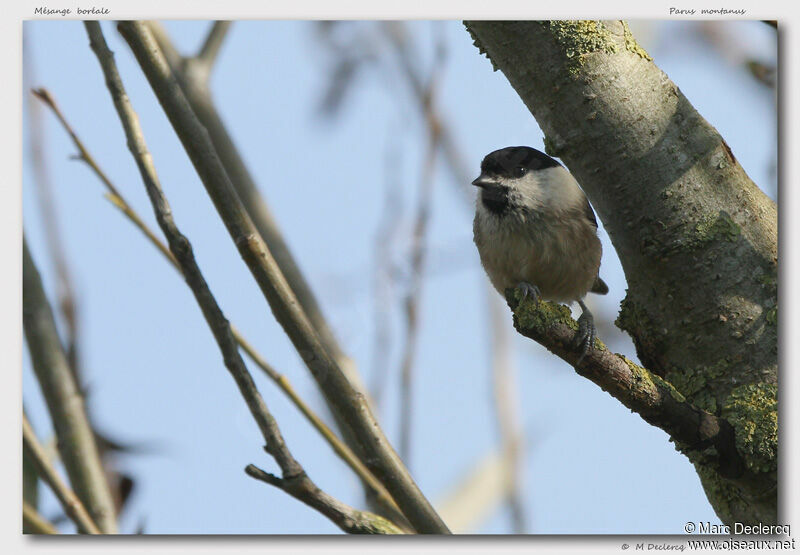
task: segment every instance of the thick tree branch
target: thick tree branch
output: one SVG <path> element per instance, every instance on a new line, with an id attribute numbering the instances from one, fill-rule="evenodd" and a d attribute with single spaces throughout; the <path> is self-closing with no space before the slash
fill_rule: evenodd
<path id="1" fill-rule="evenodd" d="M 328 401 L 348 427 L 352 436 L 358 439 L 365 455 L 364 462 L 387 488 L 405 515 L 418 532 L 447 533 L 447 528 L 422 494 L 376 422 L 362 393 L 354 388 L 337 362 L 321 342 L 316 330 L 301 307 L 267 246 L 259 235 L 236 193 L 205 129 L 195 116 L 159 48 L 145 24 L 138 22 L 123 22 L 119 24 L 120 32 L 128 43 L 148 79 L 240 253 L 257 282 L 277 319 L 317 380 L 324 385 L 322 390 Z"/>
<path id="2" fill-rule="evenodd" d="M 708 453 L 706 457 L 714 458 L 725 477 L 736 478 L 742 475 L 745 465 L 737 451 L 732 427 L 728 422 L 693 405 L 671 384 L 622 355 L 611 353 L 599 339 L 595 340 L 595 345 L 580 363 L 576 365 L 580 355 L 571 345 L 578 328 L 567 306 L 542 301 L 538 306 L 532 299 L 525 299 L 520 303 L 521 293 L 517 290 L 508 290 L 507 299 L 514 315 L 514 325 L 519 333 L 536 341 L 573 366 L 578 374 L 589 379 L 649 423 L 667 432 L 673 440 L 680 443 L 683 451 L 704 451 L 713 446 L 717 451 Z"/>
<path id="3" fill-rule="evenodd" d="M 86 534 L 98 534 L 102 533 L 95 523 L 78 497 L 62 480 L 47 458 L 44 447 L 39 442 L 27 418 L 23 414 L 23 449 L 33 462 L 37 472 L 43 481 L 48 484 L 60 502 L 65 513 L 76 525 L 79 532 Z"/>
<path id="4" fill-rule="evenodd" d="M 85 22 L 91 46 L 97 56 L 106 78 L 106 82 L 125 131 L 129 147 L 138 167 L 154 209 L 157 221 L 167 239 L 169 247 L 198 303 L 220 349 L 226 367 L 234 379 L 266 443 L 265 449 L 276 461 L 282 472 L 281 482 L 300 483 L 299 487 L 306 503 L 329 506 L 332 500 L 314 484 L 290 452 L 274 418 L 269 411 L 242 359 L 228 322 L 210 290 L 196 262 L 188 239 L 182 235 L 175 223 L 168 203 L 161 189 L 152 159 L 147 147 L 136 115 L 125 92 L 111 53 L 107 46 L 98 22 Z M 338 513 L 324 513 L 345 531 L 351 522 L 341 523 L 340 519 L 350 515 L 358 515 L 351 518 L 364 518 L 361 512 L 340 503 Z M 386 527 L 392 526 L 387 520 Z"/>
<path id="5" fill-rule="evenodd" d="M 625 22 L 577 21 L 466 22 L 477 46 L 508 79 L 545 132 L 545 144 L 550 155 L 559 156 L 586 191 L 619 255 L 629 286 L 617 324 L 632 336 L 641 362 L 654 373 L 664 377 L 697 408 L 723 417 L 733 425 L 738 453 L 745 459 L 746 471 L 736 482 L 724 477 L 719 468 L 698 459 L 694 462 L 713 507 L 724 522 L 777 522 L 777 431 L 777 205 L 750 180 L 721 136 L 708 124 L 635 40 Z"/>

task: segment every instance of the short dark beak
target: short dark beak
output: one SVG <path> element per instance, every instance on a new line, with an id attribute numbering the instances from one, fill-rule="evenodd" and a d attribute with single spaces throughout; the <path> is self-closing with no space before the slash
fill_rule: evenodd
<path id="1" fill-rule="evenodd" d="M 472 182 L 472 185 L 483 188 L 492 185 L 496 185 L 496 182 L 491 179 L 482 173 L 481 175 Z"/>

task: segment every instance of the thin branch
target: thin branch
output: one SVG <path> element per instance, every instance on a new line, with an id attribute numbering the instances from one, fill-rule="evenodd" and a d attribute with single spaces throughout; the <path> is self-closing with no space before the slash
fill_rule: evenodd
<path id="1" fill-rule="evenodd" d="M 364 403 L 371 404 L 355 364 L 341 349 L 324 316 L 310 288 L 293 257 L 266 203 L 242 159 L 214 105 L 208 81 L 208 71 L 197 57 L 183 58 L 173 46 L 167 34 L 159 23 L 151 21 L 147 24 L 156 41 L 162 49 L 165 57 L 193 110 L 208 132 L 215 149 L 232 183 L 255 227 L 268 247 L 291 289 L 316 331 L 323 346 L 332 356 L 351 383 L 353 388 L 366 397 Z M 361 447 L 361 442 L 352 432 L 328 398 L 324 396 L 327 405 L 343 436 L 344 440 L 362 461 L 367 458 Z M 377 496 L 369 488 L 366 492 L 368 500 L 375 501 L 385 510 L 385 515 L 397 522 L 405 521 L 405 517 L 392 504 L 388 504 L 381 494 Z"/>
<path id="2" fill-rule="evenodd" d="M 364 395 L 364 403 L 369 405 L 370 401 L 355 364 L 342 350 L 328 324 L 311 289 L 287 245 L 277 224 L 232 139 L 214 104 L 207 79 L 202 72 L 193 71 L 197 65 L 196 58 L 184 58 L 175 49 L 163 27 L 158 22 L 151 21 L 145 23 L 163 52 L 165 58 L 194 113 L 208 132 L 209 138 L 247 214 L 266 245 L 296 299 L 318 336 L 319 341 L 351 383 L 351 388 Z M 362 443 L 323 390 L 323 397 L 345 441 L 363 462 L 370 458 L 362 447 Z M 391 511 L 386 514 L 396 520 L 403 516 Z M 324 390 L 323 380 L 317 379 L 319 389 Z M 367 490 L 367 497 L 372 498 L 371 493 Z"/>
<path id="3" fill-rule="evenodd" d="M 236 341 L 249 357 L 285 394 L 329 444 L 337 455 L 341 457 L 371 491 L 379 503 L 394 515 L 402 518 L 402 514 L 385 488 L 364 465 L 346 444 L 341 441 L 336 435 L 296 392 L 288 378 L 273 368 L 266 360 L 244 337 L 231 323 L 231 330 Z M 50 92 L 40 87 L 32 92 L 54 112 L 80 152 L 80 157 L 98 176 L 109 191 L 107 198 L 117 208 L 140 230 L 168 261 L 176 271 L 181 272 L 179 265 L 167 246 L 155 234 L 130 205 L 99 167 L 99 165 L 67 121 Z"/>
<path id="4" fill-rule="evenodd" d="M 23 450 L 30 457 L 43 481 L 48 484 L 60 502 L 65 513 L 76 525 L 79 532 L 87 534 L 98 534 L 102 533 L 89 514 L 81 501 L 76 495 L 62 480 L 49 461 L 44 448 L 39 442 L 27 418 L 23 414 Z"/>
<path id="5" fill-rule="evenodd" d="M 40 534 L 51 535 L 58 534 L 57 529 L 46 519 L 39 514 L 34 507 L 23 501 L 23 534 Z"/>
<path id="6" fill-rule="evenodd" d="M 188 239 L 182 235 L 175 223 L 167 200 L 163 194 L 154 166 L 135 113 L 125 92 L 111 53 L 107 46 L 98 21 L 85 22 L 91 46 L 97 57 L 106 78 L 106 82 L 125 131 L 129 148 L 136 162 L 153 206 L 158 223 L 167 239 L 169 247 L 198 303 L 220 349 L 226 367 L 234 379 L 266 443 L 265 449 L 276 461 L 282 472 L 282 481 L 299 485 L 295 487 L 298 496 L 309 504 L 320 503 L 330 504 L 330 498 L 315 485 L 305 473 L 304 469 L 294 458 L 286 445 L 276 422 L 268 409 L 244 363 L 228 322 L 210 290 L 196 262 Z M 325 514 L 345 531 L 350 523 L 336 520 L 349 515 L 364 514 L 340 503 L 340 512 Z"/>
<path id="7" fill-rule="evenodd" d="M 318 511 L 340 527 L 344 532 L 352 534 L 402 534 L 405 532 L 388 520 L 373 513 L 357 510 L 344 504 L 322 491 L 311 482 L 305 474 L 280 478 L 264 471 L 252 464 L 245 467 L 245 472 L 250 476 L 280 489 Z"/>
<path id="8" fill-rule="evenodd" d="M 316 330 L 299 304 L 268 247 L 257 232 L 219 159 L 207 132 L 193 112 L 147 26 L 141 22 L 120 22 L 118 29 L 130 46 L 182 143 L 226 227 L 278 320 L 322 388 L 328 402 L 347 425 L 352 436 L 360 439 L 364 455 L 362 459 L 389 491 L 408 519 L 419 532 L 444 533 L 449 531 L 418 488 L 377 424 L 362 393 L 355 389 L 337 362 L 321 342 Z"/>
<path id="9" fill-rule="evenodd" d="M 524 533 L 526 519 L 524 505 L 520 493 L 520 485 L 522 478 L 521 424 L 514 397 L 515 386 L 511 366 L 511 347 L 505 322 L 500 323 L 498 311 L 499 302 L 493 290 L 486 288 L 490 316 L 489 320 L 493 356 L 492 369 L 495 392 L 495 402 L 504 462 L 506 497 L 511 513 L 513 527 L 516 533 Z M 421 115 L 429 129 L 435 129 L 438 137 L 437 145 L 442 151 L 444 163 L 454 178 L 462 197 L 472 200 L 472 196 L 464 186 L 471 181 L 464 157 L 453 136 L 449 123 L 437 105 L 431 101 L 413 52 L 401 25 L 397 23 L 385 23 L 385 34 L 391 43 L 406 81 Z M 436 61 L 440 64 L 443 57 L 443 43 L 437 44 Z"/>
<path id="10" fill-rule="evenodd" d="M 468 185 L 472 180 L 461 152 L 457 145 L 449 126 L 445 124 L 442 114 L 426 101 L 426 90 L 425 81 L 414 62 L 414 57 L 398 22 L 388 22 L 384 23 L 387 35 L 394 49 L 407 82 L 422 114 L 429 121 L 429 125 L 436 126 L 439 131 L 439 145 L 445 160 L 445 167 L 451 172 L 454 182 L 460 186 L 460 191 L 465 201 L 471 201 Z"/>
<path id="11" fill-rule="evenodd" d="M 364 392 L 359 375 L 352 360 L 344 354 L 329 326 L 313 293 L 289 249 L 275 220 L 213 103 L 207 82 L 190 71 L 192 64 L 178 53 L 161 25 L 153 21 L 143 23 L 149 30 L 162 52 L 191 108 L 204 127 L 220 161 L 256 230 L 266 244 L 297 300 L 318 334 L 321 342 L 357 389 Z M 337 411 L 331 407 L 334 417 L 339 419 Z M 346 438 L 355 450 L 359 447 Z"/>
<path id="12" fill-rule="evenodd" d="M 210 69 L 213 65 L 217 57 L 222 44 L 231 25 L 232 21 L 215 21 L 204 42 L 199 52 L 195 58 Z"/>
<path id="13" fill-rule="evenodd" d="M 27 243 L 23 234 L 23 325 L 34 370 L 43 393 L 58 440 L 59 451 L 71 483 L 104 533 L 116 533 L 116 526 L 113 499 L 105 475 L 93 433 L 86 414 L 84 400 L 68 363 L 59 339 L 52 310 L 44 290 L 39 273 L 28 249 Z"/>
<path id="14" fill-rule="evenodd" d="M 412 244 L 410 265 L 411 273 L 409 290 L 404 302 L 406 319 L 406 343 L 401 364 L 401 402 L 400 453 L 405 461 L 410 462 L 412 414 L 414 414 L 412 393 L 414 360 L 416 353 L 419 330 L 418 322 L 419 306 L 422 294 L 424 263 L 427 247 L 427 232 L 431 211 L 434 176 L 437 149 L 441 136 L 438 122 L 429 117 L 427 129 L 428 139 L 420 182 L 415 220 L 412 235 Z M 427 114 L 433 113 L 434 96 L 444 57 L 444 51 L 440 48 L 435 66 L 424 93 L 425 110 Z"/>
<path id="15" fill-rule="evenodd" d="M 728 422 L 693 405 L 669 383 L 647 369 L 637 365 L 622 355 L 611 353 L 598 338 L 583 360 L 576 366 L 580 353 L 574 350 L 571 345 L 578 327 L 567 306 L 541 301 L 538 306 L 531 298 L 520 302 L 520 291 L 507 290 L 507 301 L 514 314 L 514 325 L 519 333 L 536 341 L 573 366 L 578 374 L 589 379 L 649 423 L 667 432 L 685 453 L 693 452 L 717 462 L 721 476 L 734 479 L 744 473 L 744 463 L 737 451 L 733 428 Z"/>
<path id="16" fill-rule="evenodd" d="M 57 278 L 57 304 L 66 326 L 66 356 L 76 381 L 80 386 L 79 327 L 78 306 L 70 272 L 61 238 L 58 215 L 53 198 L 52 182 L 46 157 L 44 153 L 45 145 L 45 137 L 40 108 L 37 103 L 28 103 L 29 111 L 29 145 L 37 200 L 41 214 L 47 250 L 53 262 Z M 32 71 L 30 67 L 31 60 L 29 56 L 24 66 L 24 75 Z"/>

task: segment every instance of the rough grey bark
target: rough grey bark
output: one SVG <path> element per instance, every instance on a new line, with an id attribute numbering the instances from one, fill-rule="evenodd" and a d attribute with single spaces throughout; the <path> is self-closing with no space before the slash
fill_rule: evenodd
<path id="1" fill-rule="evenodd" d="M 588 194 L 620 258 L 629 286 L 617 324 L 632 336 L 641 362 L 651 371 L 663 377 L 696 406 L 727 421 L 733 427 L 737 452 L 744 462 L 735 473 L 722 470 L 719 453 L 706 444 L 675 444 L 694 463 L 712 506 L 724 523 L 777 523 L 777 207 L 746 175 L 722 137 L 698 114 L 685 97 L 636 42 L 624 22 L 573 21 L 572 22 L 466 22 L 477 46 L 506 76 L 544 131 L 548 153 L 561 158 Z"/>

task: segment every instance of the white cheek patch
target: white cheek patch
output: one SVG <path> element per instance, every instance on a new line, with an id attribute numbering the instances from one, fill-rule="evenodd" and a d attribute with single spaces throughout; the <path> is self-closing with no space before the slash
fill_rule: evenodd
<path id="1" fill-rule="evenodd" d="M 559 211 L 583 207 L 584 203 L 584 194 L 575 180 L 567 170 L 559 166 L 540 171 L 542 178 L 547 180 L 548 186 L 542 187 L 544 196 L 543 203 L 555 211 Z"/>

